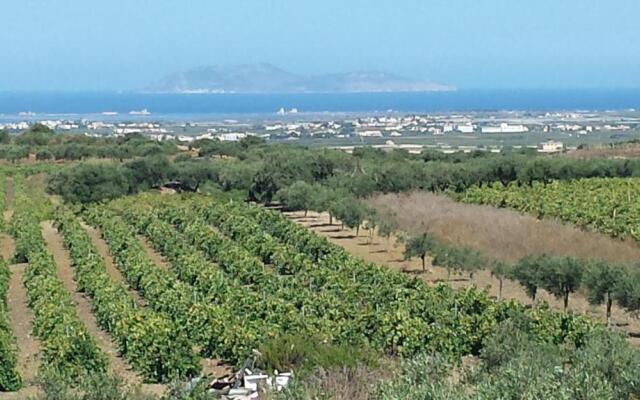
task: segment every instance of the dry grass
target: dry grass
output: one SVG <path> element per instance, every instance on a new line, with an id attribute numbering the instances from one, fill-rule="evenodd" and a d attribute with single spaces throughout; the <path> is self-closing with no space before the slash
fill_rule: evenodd
<path id="1" fill-rule="evenodd" d="M 369 199 L 368 203 L 380 210 L 389 210 L 394 213 L 400 229 L 409 233 L 429 232 L 449 243 L 470 246 L 481 251 L 491 258 L 499 260 L 514 261 L 530 254 L 543 254 L 575 256 L 584 259 L 599 259 L 619 263 L 634 263 L 640 260 L 640 247 L 633 241 L 622 241 L 598 233 L 585 231 L 575 227 L 548 220 L 539 220 L 532 216 L 524 215 L 511 210 L 459 203 L 445 196 L 422 192 L 413 192 L 408 194 L 392 194 L 380 195 Z"/>
<path id="2" fill-rule="evenodd" d="M 397 363 L 385 361 L 382 366 L 376 367 L 359 366 L 354 368 L 334 368 L 327 370 L 322 369 L 309 376 L 301 380 L 302 386 L 297 389 L 296 393 L 305 398 L 314 399 L 359 400 L 367 400 L 372 398 L 377 384 L 384 380 L 389 379 L 393 377 L 393 373 L 397 368 Z"/>
<path id="3" fill-rule="evenodd" d="M 588 149 L 583 149 L 567 152 L 566 156 L 577 159 L 613 158 L 640 158 L 640 144 L 631 143 L 631 144 L 620 145 L 614 148 L 606 146 L 593 147 Z"/>
<path id="4" fill-rule="evenodd" d="M 478 271 L 471 280 L 466 273 L 464 276 L 456 275 L 449 276 L 445 268 L 432 266 L 429 257 L 427 273 L 422 272 L 421 261 L 417 258 L 405 261 L 403 256 L 404 246 L 393 238 L 388 240 L 379 236 L 376 231 L 370 238 L 368 232 L 363 229 L 357 237 L 355 230 L 349 229 L 340 229 L 340 223 L 334 220 L 334 224 L 329 224 L 329 216 L 325 213 L 319 214 L 311 211 L 306 218 L 303 212 L 285 213 L 295 221 L 327 239 L 332 243 L 343 247 L 352 254 L 374 263 L 387 266 L 392 269 L 420 278 L 429 284 L 444 283 L 448 284 L 455 289 L 465 288 L 471 286 L 487 290 L 489 294 L 494 297 L 498 296 L 498 283 L 488 270 Z M 582 293 L 576 293 L 571 296 L 569 307 L 571 311 L 604 321 L 604 306 L 590 305 Z M 640 333 L 640 319 L 626 312 L 615 305 L 613 311 L 613 320 L 623 332 Z M 505 280 L 502 294 L 505 299 L 512 299 L 525 304 L 530 304 L 531 300 L 520 285 L 515 281 Z M 562 301 L 541 289 L 538 294 L 538 300 L 547 302 L 554 309 L 562 312 L 563 306 Z M 640 338 L 630 338 L 631 344 L 640 345 Z"/>

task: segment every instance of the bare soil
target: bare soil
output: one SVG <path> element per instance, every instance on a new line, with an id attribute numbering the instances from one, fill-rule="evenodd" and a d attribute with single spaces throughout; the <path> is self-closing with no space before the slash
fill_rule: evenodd
<path id="1" fill-rule="evenodd" d="M 140 235 L 136 235 L 139 241 L 145 252 L 154 263 L 159 267 L 164 270 L 170 270 L 170 265 L 162 255 L 155 251 L 151 244 L 146 240 L 146 238 Z"/>
<path id="2" fill-rule="evenodd" d="M 203 358 L 201 361 L 202 370 L 203 374 L 218 378 L 226 375 L 232 373 L 233 369 L 232 366 L 224 364 L 221 360 L 215 359 Z M 138 235 L 137 237 L 145 252 L 154 263 L 156 265 L 160 268 L 166 270 L 170 270 L 171 267 L 169 262 L 159 253 L 155 250 L 149 242 L 144 236 Z"/>
<path id="3" fill-rule="evenodd" d="M 447 196 L 424 192 L 414 192 L 406 194 L 389 194 L 376 196 L 367 200 L 370 205 L 381 211 L 387 210 L 392 212 L 400 230 L 413 234 L 428 232 L 449 243 L 473 247 L 492 259 L 515 261 L 530 254 L 546 254 L 564 256 L 573 256 L 583 259 L 600 259 L 616 263 L 636 263 L 640 258 L 640 248 L 634 240 L 624 241 L 599 233 L 583 230 L 577 227 L 547 219 L 543 220 L 511 210 L 456 202 Z"/>
<path id="4" fill-rule="evenodd" d="M 473 286 L 487 290 L 492 297 L 498 297 L 498 281 L 492 277 L 489 271 L 485 270 L 477 272 L 471 280 L 468 275 L 451 275 L 449 280 L 446 268 L 434 267 L 427 259 L 427 271 L 423 273 L 421 260 L 415 259 L 404 261 L 404 246 L 393 238 L 388 240 L 379 236 L 375 231 L 371 237 L 366 230 L 360 230 L 360 235 L 356 236 L 355 230 L 341 228 L 339 223 L 329 224 L 329 216 L 325 213 L 319 214 L 310 211 L 305 219 L 304 212 L 285 213 L 296 222 L 327 238 L 330 242 L 342 246 L 350 253 L 367 261 L 386 266 L 395 270 L 418 277 L 430 284 L 445 283 L 457 289 Z M 569 310 L 578 313 L 585 314 L 598 320 L 605 321 L 605 312 L 604 307 L 590 305 L 582 294 L 577 293 L 571 296 L 569 303 Z M 626 331 L 635 333 L 640 332 L 640 319 L 629 314 L 617 307 L 613 308 L 612 317 L 616 324 Z M 510 299 L 529 305 L 531 301 L 518 282 L 504 280 L 502 293 L 503 299 Z M 551 307 L 559 311 L 563 309 L 563 302 L 542 289 L 538 295 L 539 300 L 548 302 Z M 630 342 L 640 345 L 640 339 L 634 338 Z"/>
<path id="5" fill-rule="evenodd" d="M 33 385 L 40 362 L 39 358 L 40 342 L 36 337 L 32 335 L 34 315 L 27 302 L 27 292 L 23 282 L 26 264 L 10 265 L 11 276 L 7 295 L 9 315 L 12 329 L 14 334 L 17 339 L 18 350 L 18 369 L 26 387 Z"/>
<path id="6" fill-rule="evenodd" d="M 62 238 L 50 221 L 46 221 L 42 223 L 43 235 L 48 247 L 54 258 L 57 268 L 57 275 L 71 295 L 72 298 L 75 303 L 80 319 L 86 327 L 91 335 L 95 338 L 100 349 L 108 356 L 110 365 L 113 371 L 122 378 L 126 383 L 137 385 L 143 382 L 141 378 L 132 370 L 130 366 L 120 355 L 116 344 L 106 332 L 99 328 L 96 318 L 93 314 L 90 300 L 82 293 L 78 289 L 74 277 L 74 273 L 69 255 L 64 246 Z"/>
<path id="7" fill-rule="evenodd" d="M 128 292 L 131 297 L 141 306 L 145 306 L 146 304 L 142 296 L 135 290 L 129 287 L 126 281 L 117 267 L 113 258 L 110 253 L 108 245 L 102 237 L 101 232 L 97 229 L 84 223 L 82 223 L 99 255 L 104 259 L 108 275 L 115 281 L 122 284 L 129 289 Z"/>

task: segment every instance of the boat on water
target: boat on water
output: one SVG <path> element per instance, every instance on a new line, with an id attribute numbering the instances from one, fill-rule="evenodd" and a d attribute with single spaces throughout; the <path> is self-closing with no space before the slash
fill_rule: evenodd
<path id="1" fill-rule="evenodd" d="M 135 110 L 128 113 L 131 115 L 149 115 L 151 114 L 146 108 L 138 111 Z"/>
<path id="2" fill-rule="evenodd" d="M 117 112 L 105 111 L 107 112 L 102 112 L 102 115 L 107 116 L 114 116 L 118 115 L 118 112 Z"/>

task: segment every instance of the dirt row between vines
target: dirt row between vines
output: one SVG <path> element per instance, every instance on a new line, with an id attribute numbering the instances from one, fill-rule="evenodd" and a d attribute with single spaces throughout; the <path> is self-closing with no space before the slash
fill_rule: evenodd
<path id="1" fill-rule="evenodd" d="M 44 238 L 49 250 L 53 256 L 57 269 L 57 274 L 64 286 L 70 294 L 75 304 L 80 319 L 87 329 L 90 334 L 95 338 L 97 343 L 100 348 L 108 357 L 110 366 L 114 373 L 122 377 L 126 384 L 138 385 L 142 383 L 142 379 L 134 372 L 128 362 L 121 357 L 116 343 L 112 339 L 109 334 L 100 328 L 92 310 L 91 300 L 84 294 L 79 291 L 74 276 L 74 272 L 68 252 L 64 246 L 63 240 L 59 233 L 50 221 L 46 221 L 41 223 Z"/>
<path id="2" fill-rule="evenodd" d="M 101 235 L 101 232 L 97 229 L 82 222 L 81 224 L 89 236 L 94 247 L 103 260 L 106 266 L 107 273 L 112 280 L 121 284 L 128 289 L 128 294 L 135 300 L 137 304 L 143 307 L 147 304 L 144 299 L 137 291 L 130 287 L 122 275 L 122 274 L 116 265 L 111 253 L 108 245 Z"/>
<path id="3" fill-rule="evenodd" d="M 83 226 L 89 235 L 100 256 L 104 259 L 111 277 L 129 288 L 130 294 L 135 297 L 138 303 L 142 305 L 146 304 L 143 296 L 138 292 L 128 286 L 116 264 L 111 253 L 108 245 L 101 235 L 100 229 L 88 225 L 83 222 Z M 230 366 L 222 364 L 220 360 L 208 358 L 201 358 L 202 373 L 216 377 L 221 377 L 231 372 Z M 170 270 L 170 264 L 163 256 L 155 251 L 150 243 L 145 237 L 138 235 L 137 238 L 145 252 L 157 267 L 166 270 Z"/>
<path id="4" fill-rule="evenodd" d="M 427 272 L 423 273 L 420 259 L 404 260 L 404 246 L 396 242 L 394 238 L 388 240 L 379 236 L 375 233 L 369 237 L 369 232 L 361 230 L 358 237 L 354 229 L 341 229 L 340 223 L 329 224 L 329 214 L 309 212 L 306 218 L 303 212 L 285 213 L 294 221 L 310 229 L 321 236 L 327 238 L 330 242 L 343 247 L 350 253 L 367 261 L 386 266 L 395 270 L 418 277 L 429 284 L 446 283 L 457 289 L 473 286 L 487 290 L 492 297 L 498 297 L 498 281 L 486 270 L 479 271 L 474 275 L 473 280 L 469 280 L 468 275 L 452 275 L 449 280 L 446 268 L 435 267 L 427 260 Z M 584 314 L 604 322 L 604 306 L 591 306 L 583 295 L 578 293 L 571 296 L 569 303 L 569 309 L 574 312 Z M 640 319 L 632 316 L 615 306 L 612 312 L 614 321 L 625 331 L 636 333 L 640 331 Z M 530 304 L 531 300 L 517 282 L 505 280 L 502 293 L 503 298 L 515 300 L 524 304 Z M 563 309 L 562 301 L 543 290 L 539 290 L 538 299 L 548 302 L 550 306 L 559 311 Z M 632 343 L 640 345 L 640 338 L 631 338 Z"/>
<path id="5" fill-rule="evenodd" d="M 23 282 L 26 264 L 9 265 L 11 273 L 7 296 L 7 306 L 12 331 L 17 341 L 18 350 L 17 359 L 17 368 L 23 380 L 23 387 L 20 391 L 13 393 L 0 393 L 0 399 L 22 399 L 37 395 L 39 392 L 35 384 L 36 373 L 40 363 L 39 357 L 40 345 L 38 338 L 32 335 L 33 323 L 33 313 L 27 302 L 27 292 Z M 15 251 L 15 241 L 10 235 L 0 234 L 2 256 L 7 262 L 11 262 Z"/>
<path id="6" fill-rule="evenodd" d="M 216 377 L 221 377 L 232 373 L 233 367 L 225 364 L 218 359 L 206 358 L 202 358 L 201 363 L 203 373 L 209 375 Z M 171 268 L 170 262 L 165 259 L 165 257 L 155 250 L 149 240 L 145 236 L 139 235 L 136 237 L 147 255 L 154 263 L 158 267 L 165 270 L 170 270 Z"/>

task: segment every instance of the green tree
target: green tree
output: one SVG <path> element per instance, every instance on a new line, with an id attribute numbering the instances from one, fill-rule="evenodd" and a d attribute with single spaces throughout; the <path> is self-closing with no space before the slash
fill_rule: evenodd
<path id="1" fill-rule="evenodd" d="M 48 145 L 55 137 L 54 131 L 44 125 L 40 123 L 36 123 L 16 138 L 16 143 L 21 145 L 32 146 L 41 146 Z"/>
<path id="2" fill-rule="evenodd" d="M 36 160 L 41 161 L 51 160 L 55 157 L 54 156 L 52 152 L 46 149 L 42 149 L 37 152 L 36 153 Z"/>
<path id="3" fill-rule="evenodd" d="M 314 203 L 315 191 L 314 186 L 303 181 L 297 181 L 289 186 L 278 191 L 277 199 L 284 204 L 287 209 L 294 211 L 304 210 L 306 218 L 309 209 L 313 208 Z"/>
<path id="4" fill-rule="evenodd" d="M 7 144 L 11 141 L 11 137 L 8 131 L 4 129 L 0 129 L 0 143 L 3 144 Z"/>
<path id="5" fill-rule="evenodd" d="M 51 193 L 60 195 L 65 201 L 83 203 L 97 202 L 116 198 L 127 194 L 131 192 L 131 179 L 128 170 L 118 165 L 96 164 L 80 164 L 68 169 L 63 170 L 50 176 L 48 183 L 47 190 Z"/>
<path id="6" fill-rule="evenodd" d="M 586 289 L 586 295 L 589 302 L 594 305 L 598 305 L 605 304 L 607 325 L 611 325 L 611 310 L 616 292 L 625 281 L 626 275 L 625 269 L 617 265 L 613 265 L 603 262 L 596 262 L 588 266 L 585 271 L 584 280 L 584 285 Z"/>
<path id="7" fill-rule="evenodd" d="M 174 171 L 175 177 L 181 184 L 183 189 L 188 191 L 197 192 L 200 187 L 203 183 L 217 178 L 217 172 L 207 163 L 195 161 L 188 161 L 174 164 Z"/>
<path id="8" fill-rule="evenodd" d="M 618 283 L 614 296 L 619 305 L 626 309 L 628 312 L 637 314 L 640 309 L 640 272 L 636 271 L 630 271 L 623 280 Z"/>
<path id="9" fill-rule="evenodd" d="M 570 294 L 578 290 L 581 284 L 584 270 L 584 267 L 582 262 L 572 257 L 545 257 L 540 264 L 541 269 L 539 274 L 541 286 L 556 297 L 562 298 L 565 312 L 568 307 L 569 298 Z"/>
<path id="10" fill-rule="evenodd" d="M 343 197 L 336 205 L 335 211 L 336 217 L 340 219 L 344 228 L 345 225 L 352 229 L 356 229 L 356 236 L 358 236 L 360 227 L 366 215 L 366 208 L 357 200 L 350 197 Z"/>
<path id="11" fill-rule="evenodd" d="M 378 234 L 387 240 L 387 246 L 389 246 L 389 242 L 391 238 L 398 229 L 398 225 L 394 215 L 388 211 L 380 214 L 378 220 Z"/>
<path id="12" fill-rule="evenodd" d="M 268 171 L 262 170 L 253 176 L 251 185 L 249 189 L 249 198 L 250 200 L 266 204 L 270 204 L 278 191 L 279 187 L 276 181 L 274 174 Z"/>
<path id="13" fill-rule="evenodd" d="M 534 306 L 535 306 L 537 298 L 537 289 L 541 286 L 540 271 L 540 267 L 543 262 L 543 258 L 535 256 L 528 256 L 525 257 L 515 264 L 511 272 L 511 277 L 522 285 L 527 293 L 530 297 Z"/>
<path id="14" fill-rule="evenodd" d="M 427 233 L 422 233 L 422 234 L 409 238 L 405 246 L 404 257 L 405 261 L 415 257 L 419 257 L 422 262 L 422 268 L 423 272 L 426 272 L 426 257 L 434 248 L 438 243 L 437 239 L 433 236 Z"/>
<path id="15" fill-rule="evenodd" d="M 126 164 L 125 167 L 130 171 L 130 175 L 132 178 L 132 182 L 136 190 L 147 190 L 151 188 L 158 187 L 165 183 L 168 178 L 173 175 L 172 166 L 166 156 L 160 155 L 137 159 Z"/>
<path id="16" fill-rule="evenodd" d="M 29 154 L 29 148 L 26 146 L 16 145 L 12 145 L 7 148 L 6 159 L 14 163 L 21 159 L 28 158 Z"/>

